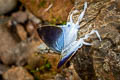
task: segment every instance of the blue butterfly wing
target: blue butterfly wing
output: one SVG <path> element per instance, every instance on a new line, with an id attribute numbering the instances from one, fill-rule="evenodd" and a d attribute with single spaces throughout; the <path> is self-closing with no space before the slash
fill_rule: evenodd
<path id="1" fill-rule="evenodd" d="M 52 26 L 43 26 L 45 27 L 41 27 L 37 29 L 37 31 L 40 37 L 47 46 L 53 50 L 59 52 L 61 52 L 63 47 L 64 47 L 64 37 L 62 29 L 60 27 Z"/>
<path id="2" fill-rule="evenodd" d="M 66 53 L 68 54 L 64 56 L 59 62 L 57 66 L 57 68 L 59 68 L 69 61 L 75 53 L 75 51 L 72 51 L 74 52 Z"/>

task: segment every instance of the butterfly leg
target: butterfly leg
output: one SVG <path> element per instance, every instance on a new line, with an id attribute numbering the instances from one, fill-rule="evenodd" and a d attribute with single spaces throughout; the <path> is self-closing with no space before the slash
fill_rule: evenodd
<path id="1" fill-rule="evenodd" d="M 86 34 L 84 38 L 82 39 L 88 39 L 89 36 L 95 33 L 96 33 L 96 34 L 100 41 L 101 41 L 101 38 L 97 30 L 92 30 L 90 33 Z"/>
<path id="2" fill-rule="evenodd" d="M 85 37 L 81 38 L 78 40 L 78 45 L 79 43 L 83 45 L 83 44 L 86 45 L 93 45 L 90 43 L 88 43 L 84 41 L 84 40 L 89 38 L 90 36 L 91 35 L 95 33 L 96 33 L 96 34 L 100 41 L 101 41 L 101 38 L 97 30 L 92 30 L 91 32 L 85 35 Z M 81 46 L 81 45 L 80 44 L 80 46 Z"/>
<path id="3" fill-rule="evenodd" d="M 72 46 L 76 45 L 75 52 L 79 49 L 77 48 L 80 48 L 84 45 L 93 45 L 90 43 L 88 43 L 84 41 L 84 40 L 89 38 L 90 36 L 91 35 L 95 33 L 96 33 L 96 34 L 100 41 L 101 41 L 101 38 L 97 30 L 92 30 L 90 33 L 85 35 L 85 37 L 81 38 L 75 42 L 77 43 Z"/>

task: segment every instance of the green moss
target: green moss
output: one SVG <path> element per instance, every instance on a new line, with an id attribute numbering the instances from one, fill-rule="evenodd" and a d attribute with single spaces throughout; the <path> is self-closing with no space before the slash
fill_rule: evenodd
<path id="1" fill-rule="evenodd" d="M 48 60 L 46 60 L 45 63 L 46 64 L 44 64 L 33 69 L 34 68 L 30 68 L 32 67 L 28 65 L 27 66 L 26 68 L 33 74 L 37 72 L 44 72 L 49 71 L 52 67 L 52 66 Z"/>
<path id="2" fill-rule="evenodd" d="M 66 21 L 61 21 L 61 24 L 64 25 L 66 24 Z"/>
<path id="3" fill-rule="evenodd" d="M 51 68 L 51 66 L 50 62 L 48 62 L 45 64 L 45 68 L 48 70 L 52 69 Z"/>
<path id="4" fill-rule="evenodd" d="M 40 7 L 38 8 L 43 7 L 44 7 L 46 3 L 46 0 L 42 0 L 39 4 L 38 6 Z"/>
<path id="5" fill-rule="evenodd" d="M 38 72 L 37 71 L 33 69 L 29 71 L 31 72 L 32 73 Z"/>
<path id="6" fill-rule="evenodd" d="M 56 74 L 56 72 L 52 70 L 52 66 L 50 62 L 49 62 L 47 58 L 45 58 L 44 63 L 41 65 L 35 66 L 34 68 L 30 65 L 26 65 L 25 68 L 33 75 L 35 80 L 46 80 L 46 78 L 51 77 L 51 76 Z M 36 56 L 39 56 L 37 55 L 39 54 L 35 53 Z M 47 75 L 47 76 L 46 77 L 46 75 Z"/>
<path id="7" fill-rule="evenodd" d="M 44 65 L 39 68 L 40 71 L 44 71 L 45 67 Z"/>
<path id="8" fill-rule="evenodd" d="M 53 71 L 55 72 L 52 72 L 53 75 L 57 74 L 57 72 Z"/>
<path id="9" fill-rule="evenodd" d="M 57 20 L 56 18 L 53 18 L 52 21 L 53 24 L 55 24 Z"/>

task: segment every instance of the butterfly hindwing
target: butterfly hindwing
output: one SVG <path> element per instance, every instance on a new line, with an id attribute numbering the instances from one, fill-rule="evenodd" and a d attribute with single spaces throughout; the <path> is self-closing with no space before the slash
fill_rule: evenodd
<path id="1" fill-rule="evenodd" d="M 63 57 L 62 58 L 59 62 L 57 68 L 59 68 L 69 61 L 72 57 L 73 55 L 74 57 L 75 52 L 74 51 L 69 53 L 68 53 Z"/>

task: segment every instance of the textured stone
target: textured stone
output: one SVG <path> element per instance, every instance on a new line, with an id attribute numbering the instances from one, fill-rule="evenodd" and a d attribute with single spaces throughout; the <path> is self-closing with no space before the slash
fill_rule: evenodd
<path id="1" fill-rule="evenodd" d="M 21 2 L 25 4 L 25 5 L 28 9 L 30 11 L 36 16 L 45 21 L 47 21 L 53 23 L 64 23 L 67 19 L 67 17 L 70 11 L 74 4 L 74 0 L 29 0 L 31 1 L 25 0 L 20 0 Z"/>
<path id="2" fill-rule="evenodd" d="M 9 67 L 3 64 L 0 64 L 0 75 L 1 75 L 9 69 Z"/>
<path id="3" fill-rule="evenodd" d="M 27 13 L 22 11 L 17 11 L 19 12 L 16 12 L 12 14 L 13 20 L 14 20 L 18 23 L 25 23 L 26 22 L 28 18 L 28 14 Z"/>
<path id="4" fill-rule="evenodd" d="M 0 15 L 7 13 L 14 9 L 17 3 L 17 0 L 0 0 Z"/>
<path id="5" fill-rule="evenodd" d="M 18 35 L 22 41 L 27 39 L 27 33 L 24 28 L 25 27 L 19 24 L 16 25 L 16 30 Z"/>
<path id="6" fill-rule="evenodd" d="M 2 23 L 1 25 L 0 23 L 0 38 L 1 36 L 0 43 L 0 60 L 4 59 L 3 58 L 3 55 L 7 55 L 6 52 L 8 49 L 13 48 L 16 46 L 17 42 L 14 38 L 10 33 L 7 28 L 8 27 L 6 23 Z M 7 60 L 9 57 L 11 56 L 7 57 Z M 7 63 L 7 62 L 6 61 L 6 63 Z"/>
<path id="7" fill-rule="evenodd" d="M 34 80 L 33 76 L 28 73 L 27 70 L 26 70 L 22 67 L 16 67 L 12 68 L 7 71 L 3 74 L 3 79 L 6 80 Z"/>
<path id="8" fill-rule="evenodd" d="M 119 77 L 120 71 L 120 67 L 119 63 L 120 59 L 120 52 L 119 48 L 120 44 L 120 13 L 117 9 L 115 0 L 92 0 L 88 2 L 88 7 L 84 17 L 81 23 L 80 24 L 79 36 L 77 37 L 82 37 L 86 34 L 90 32 L 92 31 L 90 30 L 98 30 L 99 33 L 102 39 L 101 43 L 96 36 L 95 34 L 93 35 L 91 35 L 90 39 L 87 40 L 87 42 L 89 42 L 93 44 L 92 46 L 84 46 L 80 49 L 78 50 L 76 54 L 73 58 L 72 61 L 74 64 L 76 70 L 82 80 L 120 80 L 120 75 Z M 83 2 L 79 1 L 75 6 L 74 9 L 78 9 L 79 11 L 80 12 L 73 16 L 74 22 L 76 22 L 78 16 L 82 10 L 83 8 Z M 90 28 L 89 25 L 92 25 Z"/>

